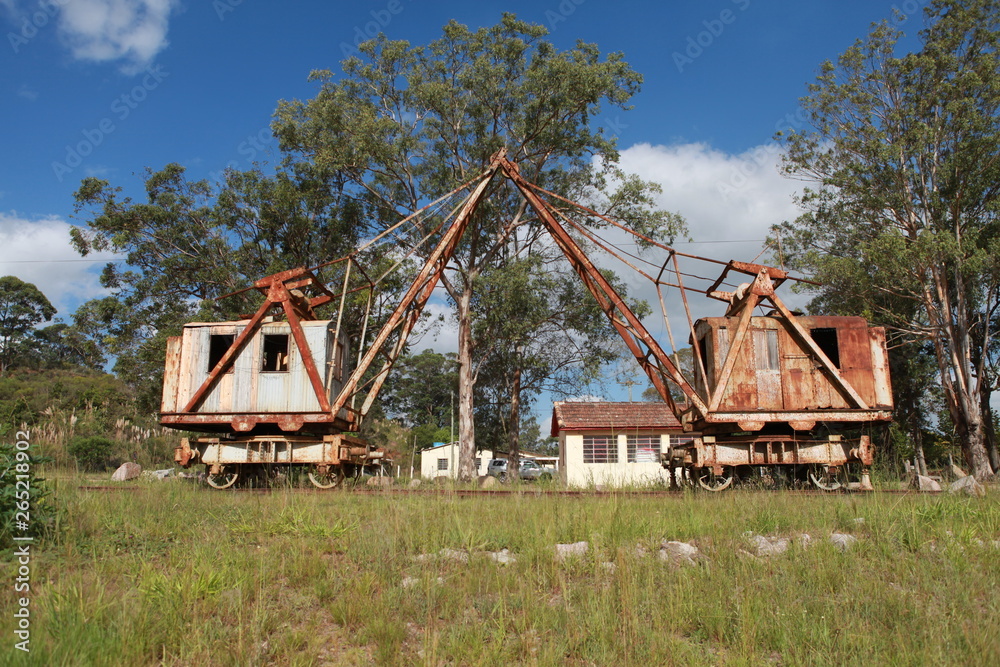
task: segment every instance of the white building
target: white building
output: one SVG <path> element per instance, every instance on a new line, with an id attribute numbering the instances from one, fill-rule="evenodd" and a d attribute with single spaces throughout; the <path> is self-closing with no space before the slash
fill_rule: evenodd
<path id="1" fill-rule="evenodd" d="M 669 473 L 660 465 L 660 453 L 665 452 L 671 443 L 691 440 L 692 435 L 683 433 L 681 425 L 665 403 L 657 402 L 620 403 L 616 402 L 556 402 L 553 409 L 552 436 L 559 438 L 559 462 L 560 478 L 566 486 L 580 487 L 598 485 L 614 486 L 669 484 Z"/>
<path id="2" fill-rule="evenodd" d="M 459 451 L 458 441 L 450 443 L 436 443 L 431 447 L 421 450 L 421 463 L 420 476 L 425 479 L 431 479 L 439 477 L 457 478 L 458 471 Z M 491 450 L 477 451 L 475 462 L 478 477 L 486 474 L 488 463 L 495 456 Z"/>

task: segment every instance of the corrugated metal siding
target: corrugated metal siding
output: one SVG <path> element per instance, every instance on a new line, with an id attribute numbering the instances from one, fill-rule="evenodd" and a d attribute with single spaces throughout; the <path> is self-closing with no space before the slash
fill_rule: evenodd
<path id="1" fill-rule="evenodd" d="M 213 389 L 205 398 L 198 412 L 248 413 L 297 412 L 314 412 L 321 409 L 287 322 L 276 322 L 263 325 L 237 357 L 232 370 L 221 377 Z M 239 335 L 243 324 L 215 324 L 194 324 L 185 326 L 179 352 L 176 410 L 182 409 L 209 375 L 208 363 L 211 335 Z M 334 324 L 326 321 L 302 322 L 306 340 L 319 372 L 325 384 L 328 365 L 328 356 L 333 350 L 327 339 L 333 335 Z M 288 371 L 261 372 L 263 353 L 262 345 L 263 335 L 288 335 L 289 345 Z M 342 385 L 342 381 L 334 377 L 328 389 L 336 395 Z"/>

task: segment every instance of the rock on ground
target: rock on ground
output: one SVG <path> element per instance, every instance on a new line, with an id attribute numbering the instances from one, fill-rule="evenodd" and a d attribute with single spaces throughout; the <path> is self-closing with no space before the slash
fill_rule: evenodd
<path id="1" fill-rule="evenodd" d="M 485 489 L 491 488 L 498 485 L 498 481 L 495 477 L 488 475 L 479 477 L 478 486 Z"/>
<path id="2" fill-rule="evenodd" d="M 830 537 L 830 541 L 837 550 L 844 552 L 853 547 L 858 542 L 857 538 L 852 535 L 834 532 Z"/>
<path id="3" fill-rule="evenodd" d="M 487 552 L 490 558 L 494 561 L 502 565 L 505 565 L 515 563 L 517 559 L 515 555 L 511 553 L 508 549 L 505 548 L 496 552 Z"/>
<path id="4" fill-rule="evenodd" d="M 785 552 L 789 549 L 791 542 L 788 538 L 780 537 L 767 537 L 759 535 L 751 535 L 748 540 L 753 550 L 754 555 L 761 557 L 768 557 L 781 554 Z"/>
<path id="5" fill-rule="evenodd" d="M 951 484 L 949 488 L 949 493 L 962 493 L 973 496 L 981 497 L 986 495 L 985 488 L 971 475 L 959 479 Z"/>
<path id="6" fill-rule="evenodd" d="M 917 475 L 914 480 L 913 486 L 918 490 L 922 492 L 941 492 L 941 485 L 935 480 L 929 477 Z"/>
<path id="7" fill-rule="evenodd" d="M 367 486 L 376 487 L 390 487 L 393 483 L 393 478 L 386 476 L 373 476 L 368 479 L 366 483 Z"/>
<path id="8" fill-rule="evenodd" d="M 142 472 L 142 468 L 139 464 L 132 462 L 125 462 L 111 475 L 111 481 L 121 482 L 131 480 L 139 477 Z"/>
<path id="9" fill-rule="evenodd" d="M 409 489 L 410 488 L 417 488 L 421 485 L 422 481 L 420 479 L 414 478 L 413 480 L 412 478 L 408 484 Z"/>
<path id="10" fill-rule="evenodd" d="M 568 544 L 555 544 L 555 555 L 558 560 L 564 560 L 570 557 L 581 556 L 585 555 L 589 548 L 588 542 L 584 541 Z"/>
<path id="11" fill-rule="evenodd" d="M 668 561 L 680 565 L 695 565 L 705 557 L 697 547 L 688 543 L 679 541 L 670 541 L 664 540 L 658 553 L 658 558 L 663 561 Z"/>

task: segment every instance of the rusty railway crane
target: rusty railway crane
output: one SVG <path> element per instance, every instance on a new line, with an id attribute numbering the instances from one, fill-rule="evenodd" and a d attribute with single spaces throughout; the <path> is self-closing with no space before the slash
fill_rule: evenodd
<path id="1" fill-rule="evenodd" d="M 370 295 L 379 280 L 369 278 L 354 254 L 317 267 L 293 269 L 261 279 L 252 286 L 264 295 L 264 303 L 249 319 L 224 323 L 192 323 L 168 342 L 161 424 L 209 435 L 183 440 L 174 455 L 180 465 L 205 464 L 210 485 L 226 489 L 241 477 L 274 466 L 305 466 L 314 485 L 329 489 L 359 467 L 373 463 L 379 456 L 368 443 L 349 434 L 357 430 L 391 371 L 491 181 L 501 175 L 516 187 L 595 299 L 661 397 L 693 437 L 662 455 L 673 481 L 687 480 L 709 490 L 724 490 L 738 478 L 766 468 L 790 471 L 824 490 L 839 489 L 849 468 L 858 475 L 860 488 L 869 488 L 868 469 L 872 462 L 872 444 L 864 427 L 891 420 L 892 403 L 884 331 L 857 317 L 805 317 L 792 312 L 774 291 L 792 276 L 778 268 L 736 261 L 722 262 L 683 253 L 641 235 L 610 218 L 528 182 L 501 151 L 482 175 L 408 216 L 363 247 L 378 242 L 431 208 L 464 191 L 467 195 L 423 240 L 436 240 L 400 301 L 370 341 L 363 330 L 354 362 L 342 325 L 346 295 L 367 286 Z M 569 228 L 655 284 L 674 356 L 667 353 L 592 261 Z M 666 259 L 649 273 L 573 219 L 580 216 L 594 218 L 638 237 L 646 246 L 666 252 Z M 702 293 L 728 305 L 724 316 L 693 320 L 685 280 L 705 279 L 682 270 L 680 260 L 714 263 L 724 270 Z M 663 290 L 678 290 L 685 312 L 694 368 L 686 375 L 681 371 Z M 344 267 L 343 286 L 337 294 L 317 279 L 315 269 L 338 262 Z M 337 320 L 319 320 L 315 309 L 339 300 Z M 746 277 L 729 291 L 721 289 L 731 275 Z M 352 276 L 363 276 L 364 287 L 352 287 Z M 767 304 L 769 312 L 753 314 Z"/>

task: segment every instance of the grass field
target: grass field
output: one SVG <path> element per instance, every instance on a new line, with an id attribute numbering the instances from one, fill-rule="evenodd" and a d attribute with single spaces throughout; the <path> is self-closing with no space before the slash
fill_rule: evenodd
<path id="1" fill-rule="evenodd" d="M 36 547 L 31 565 L 31 653 L 15 652 L 11 633 L 0 649 L 0 664 L 75 665 L 371 665 L 679 665 L 1000 664 L 1000 505 L 995 491 L 984 498 L 882 494 L 813 496 L 748 491 L 656 497 L 621 494 L 571 497 L 546 494 L 529 485 L 517 495 L 464 497 L 446 491 L 436 495 L 279 491 L 264 493 L 212 491 L 178 479 L 114 492 L 79 490 L 79 479 L 62 479 L 54 487 L 62 512 L 59 537 Z M 754 557 L 746 534 L 793 537 L 808 533 L 814 541 L 773 557 Z M 655 557 L 662 540 L 691 541 L 707 557 L 696 566 L 680 566 Z M 591 547 L 582 557 L 557 560 L 553 545 L 583 540 Z M 0 612 L 10 628 L 16 603 L 11 566 L 10 592 L 2 597 Z M 827 539 L 835 531 L 853 534 L 859 542 L 842 554 Z M 517 557 L 513 564 L 500 565 L 485 553 L 507 548 Z M 468 553 L 468 563 L 451 552 L 436 556 L 443 548 Z"/>

